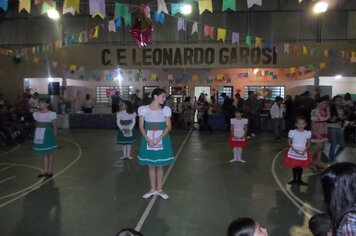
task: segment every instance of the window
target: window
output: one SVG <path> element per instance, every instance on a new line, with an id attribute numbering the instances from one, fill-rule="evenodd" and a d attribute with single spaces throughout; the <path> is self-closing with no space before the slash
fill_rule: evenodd
<path id="1" fill-rule="evenodd" d="M 152 93 L 154 89 L 159 88 L 159 86 L 144 86 L 143 89 L 143 95 L 147 93 L 151 94 Z"/>
<path id="2" fill-rule="evenodd" d="M 109 98 L 113 95 L 114 95 L 116 91 L 120 91 L 121 96 L 122 98 L 127 100 L 133 92 L 133 86 L 123 86 L 119 87 L 115 86 L 97 86 L 96 89 L 96 102 L 99 103 L 109 103 Z"/>
<path id="3" fill-rule="evenodd" d="M 226 94 L 229 98 L 233 98 L 233 86 L 225 86 L 223 87 L 217 91 L 217 98 L 216 98 L 219 104 L 223 103 L 223 98 L 221 96 L 222 93 L 226 93 Z"/>
<path id="4" fill-rule="evenodd" d="M 256 93 L 259 98 L 262 98 L 268 100 L 274 100 L 276 96 L 281 96 L 283 99 L 285 96 L 285 86 L 245 86 L 244 97 L 246 100 L 248 97 L 248 92 L 252 91 Z"/>
<path id="5" fill-rule="evenodd" d="M 176 87 L 170 86 L 169 91 L 169 93 L 173 98 L 176 103 L 177 98 L 181 98 L 182 101 L 187 95 L 188 94 L 189 94 L 188 86 L 178 87 Z"/>

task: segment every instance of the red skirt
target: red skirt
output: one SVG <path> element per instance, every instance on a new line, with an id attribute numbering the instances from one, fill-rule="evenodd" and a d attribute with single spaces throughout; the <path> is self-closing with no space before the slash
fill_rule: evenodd
<path id="1" fill-rule="evenodd" d="M 290 149 L 286 152 L 286 153 L 283 160 L 283 164 L 287 167 L 292 168 L 300 167 L 303 168 L 307 168 L 311 166 L 311 156 L 309 151 L 306 152 L 306 157 L 301 155 L 292 155 L 296 153 Z"/>
<path id="2" fill-rule="evenodd" d="M 229 146 L 232 147 L 239 147 L 243 148 L 247 146 L 248 143 L 246 138 L 238 139 L 239 140 L 234 139 L 232 134 L 230 134 L 229 141 Z"/>

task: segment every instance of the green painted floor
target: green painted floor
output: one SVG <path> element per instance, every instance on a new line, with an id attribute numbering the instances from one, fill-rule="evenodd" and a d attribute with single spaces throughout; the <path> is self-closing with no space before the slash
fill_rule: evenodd
<path id="1" fill-rule="evenodd" d="M 318 175 L 306 169 L 304 178 L 311 186 L 289 188 L 286 184 L 292 172 L 282 166 L 281 162 L 284 152 L 280 151 L 287 147 L 286 140 L 276 141 L 271 134 L 260 134 L 250 141 L 250 146 L 243 151 L 243 156 L 247 163 L 243 164 L 232 164 L 228 163 L 233 151 L 227 146 L 227 133 L 203 133 L 193 132 L 184 146 L 182 144 L 189 132 L 177 130 L 171 133 L 175 151 L 182 150 L 167 180 L 164 188 L 171 198 L 166 201 L 157 198 L 141 230 L 145 236 L 224 235 L 228 224 L 236 217 L 251 216 L 267 227 L 271 236 L 298 235 L 309 235 L 306 225 L 309 215 L 324 210 L 323 200 Z M 121 155 L 120 147 L 116 143 L 116 130 L 60 130 L 59 149 L 56 153 L 55 168 L 55 177 L 52 181 L 43 182 L 35 177 L 40 172 L 41 158 L 31 150 L 31 141 L 16 147 L 0 148 L 0 236 L 79 235 L 93 236 L 113 235 L 122 228 L 136 226 L 150 201 L 141 197 L 149 188 L 147 169 L 139 165 L 134 161 L 123 161 L 118 168 L 113 165 Z M 356 162 L 355 149 L 349 146 L 339 157 L 339 161 L 346 160 Z M 136 157 L 138 142 L 133 149 Z"/>

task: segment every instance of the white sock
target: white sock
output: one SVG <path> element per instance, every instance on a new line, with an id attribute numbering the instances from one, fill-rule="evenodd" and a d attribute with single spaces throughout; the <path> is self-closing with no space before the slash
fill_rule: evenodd
<path id="1" fill-rule="evenodd" d="M 238 148 L 234 147 L 236 148 L 233 148 L 234 160 L 238 160 Z"/>
<path id="2" fill-rule="evenodd" d="M 237 159 L 240 160 L 241 160 L 242 150 L 241 148 L 236 148 L 237 152 L 236 150 L 237 154 Z"/>

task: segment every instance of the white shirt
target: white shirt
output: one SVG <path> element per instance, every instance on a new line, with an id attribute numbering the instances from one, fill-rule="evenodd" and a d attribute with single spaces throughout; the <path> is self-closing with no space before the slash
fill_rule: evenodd
<path id="1" fill-rule="evenodd" d="M 83 104 L 83 107 L 86 108 L 93 108 L 94 106 L 94 104 L 92 100 L 90 98 L 89 100 L 85 100 Z"/>
<path id="2" fill-rule="evenodd" d="M 55 112 L 49 111 L 45 113 L 42 113 L 38 111 L 38 112 L 33 113 L 33 116 L 36 121 L 41 122 L 51 122 L 56 119 L 57 119 L 57 116 Z"/>
<path id="3" fill-rule="evenodd" d="M 270 110 L 270 114 L 272 119 L 277 118 L 283 118 L 283 115 L 286 111 L 285 105 L 283 104 L 282 103 L 279 107 L 276 101 L 272 106 Z"/>
<path id="4" fill-rule="evenodd" d="M 139 116 L 140 116 L 144 117 L 144 120 L 148 122 L 165 122 L 166 118 L 166 117 L 170 117 L 172 116 L 172 112 L 170 108 L 168 106 L 164 106 L 164 108 L 157 110 L 151 110 L 148 105 L 144 106 L 139 107 L 138 112 Z"/>
<path id="5" fill-rule="evenodd" d="M 134 128 L 136 120 L 136 116 L 137 116 L 135 112 L 131 114 L 130 114 L 125 111 L 121 111 L 116 114 L 117 120 L 117 125 L 119 128 L 120 129 L 130 129 L 130 130 Z M 132 122 L 128 125 L 123 125 L 121 124 L 121 120 L 132 120 Z"/>
<path id="6" fill-rule="evenodd" d="M 294 130 L 290 130 L 288 134 L 288 137 L 292 139 L 292 144 L 293 148 L 297 150 L 301 150 L 303 151 L 305 150 L 308 139 L 312 138 L 311 137 L 311 132 L 305 130 L 301 132 L 302 131 Z"/>
<path id="7" fill-rule="evenodd" d="M 234 132 L 234 136 L 240 138 L 244 136 L 245 132 L 245 127 L 248 123 L 248 119 L 242 118 L 243 119 L 232 118 L 230 121 L 231 125 L 233 128 Z"/>

